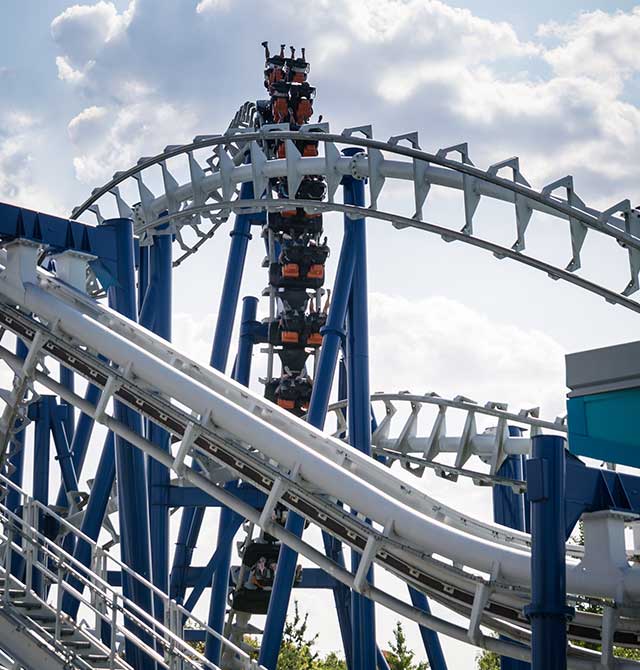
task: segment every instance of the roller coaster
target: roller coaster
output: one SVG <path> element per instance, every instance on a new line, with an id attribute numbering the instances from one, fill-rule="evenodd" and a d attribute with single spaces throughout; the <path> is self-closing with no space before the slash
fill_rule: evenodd
<path id="1" fill-rule="evenodd" d="M 275 669 L 292 589 L 317 588 L 331 590 L 348 670 L 389 668 L 375 636 L 375 605 L 417 622 L 432 670 L 447 670 L 441 634 L 500 655 L 503 670 L 630 669 L 640 664 L 617 653 L 640 648 L 640 547 L 629 539 L 640 507 L 640 478 L 616 471 L 615 463 L 637 464 L 621 447 L 624 435 L 592 437 L 576 418 L 593 394 L 572 386 L 569 419 L 544 420 L 535 407 L 512 411 L 506 404 L 407 392 L 370 394 L 367 277 L 367 226 L 371 219 L 390 224 L 390 232 L 412 229 L 471 246 L 527 266 L 637 313 L 640 265 L 639 214 L 627 199 L 601 211 L 584 203 L 568 175 L 537 190 L 525 179 L 516 156 L 481 169 L 471 161 L 467 143 L 424 152 L 417 131 L 375 140 L 370 124 L 331 133 L 328 122 L 312 122 L 314 96 L 305 51 L 271 54 L 265 42 L 265 100 L 242 104 L 225 132 L 174 145 L 115 175 L 64 218 L 0 203 L 0 296 L 1 358 L 12 374 L 12 386 L 1 392 L 0 605 L 0 666 L 6 668 Z M 232 238 L 208 366 L 171 346 L 172 271 L 229 229 Z M 495 523 L 477 520 L 430 496 L 422 479 L 428 471 L 455 482 L 463 477 L 492 490 Z M 581 254 L 587 234 L 610 237 L 631 278 L 621 292 L 583 277 Z M 237 352 L 229 363 L 251 231 L 262 237 L 268 317 L 257 320 L 258 297 L 243 297 Z M 475 233 L 474 216 L 482 198 L 514 206 L 514 244 L 510 247 Z M 567 266 L 525 253 L 527 234 L 542 219 L 566 231 Z M 424 220 L 432 185 L 462 194 L 462 225 L 446 226 Z M 327 287 L 326 261 L 340 231 L 324 237 L 327 213 L 343 213 L 344 226 L 333 286 Z M 625 411 L 637 377 L 627 368 L 617 373 L 615 388 L 591 384 Z M 379 208 L 389 184 L 409 187 L 411 215 Z M 264 394 L 249 389 L 256 345 L 265 356 Z M 89 491 L 78 485 L 89 452 L 101 454 Z M 374 567 L 406 583 L 406 594 L 374 582 Z M 202 528 L 206 509 L 220 509 L 216 541 Z M 212 556 L 204 567 L 191 564 L 198 541 Z M 604 454 L 605 468 L 588 467 L 577 455 Z M 463 427 L 460 435 L 449 434 L 446 419 L 454 414 Z M 206 599 L 208 619 L 200 622 L 192 610 Z M 432 614 L 429 602 L 439 603 L 452 616 Z M 569 539 L 581 520 L 584 543 Z M 99 452 L 96 424 L 107 433 Z M 155 194 L 150 185 L 159 174 L 163 189 Z M 260 640 L 258 657 L 245 636 Z"/>

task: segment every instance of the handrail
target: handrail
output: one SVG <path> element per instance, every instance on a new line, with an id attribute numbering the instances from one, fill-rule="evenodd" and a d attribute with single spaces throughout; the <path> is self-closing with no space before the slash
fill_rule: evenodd
<path id="1" fill-rule="evenodd" d="M 4 476 L 0 474 L 0 482 L 18 493 L 22 497 L 25 518 L 20 517 L 0 502 L 0 517 L 16 533 L 28 543 L 26 554 L 26 586 L 30 590 L 31 570 L 35 568 L 61 591 L 68 592 L 96 615 L 96 631 L 99 621 L 112 625 L 113 617 L 108 614 L 114 608 L 135 625 L 142 629 L 164 648 L 181 657 L 195 668 L 207 667 L 215 670 L 219 669 L 184 641 L 177 632 L 161 624 L 133 601 L 121 594 L 97 573 L 84 565 L 52 540 L 41 533 L 33 523 L 46 514 L 79 539 L 91 546 L 92 566 L 99 559 L 106 559 L 113 562 L 123 573 L 127 574 L 154 593 L 165 605 L 165 611 L 179 613 L 178 617 L 173 617 L 173 622 L 179 622 L 180 632 L 186 620 L 191 620 L 201 629 L 215 637 L 236 656 L 247 670 L 257 670 L 262 667 L 242 649 L 200 620 L 147 580 L 137 574 L 62 517 L 39 501 L 32 498 L 27 493 Z M 69 582 L 61 578 L 60 566 L 64 577 L 72 576 L 106 602 L 106 611 L 102 612 Z M 126 628 L 117 623 L 117 631 L 162 663 L 154 647 L 150 647 Z M 58 573 L 53 573 L 45 561 L 38 558 L 39 552 L 58 563 Z M 57 620 L 63 615 L 59 609 L 61 601 L 59 597 L 56 609 Z M 12 542 L 4 543 L 10 556 Z M 99 646 L 103 643 L 95 637 L 92 641 Z M 191 663 L 190 657 L 195 658 L 200 665 Z M 11 565 L 5 554 L 5 565 Z M 6 579 L 5 586 L 7 590 L 10 579 Z M 104 647 L 105 655 L 109 655 L 109 649 Z"/>

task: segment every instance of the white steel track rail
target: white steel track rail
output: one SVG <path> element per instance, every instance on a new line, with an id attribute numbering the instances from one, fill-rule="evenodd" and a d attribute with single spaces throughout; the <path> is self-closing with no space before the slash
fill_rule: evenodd
<path id="1" fill-rule="evenodd" d="M 278 414 L 284 432 L 235 403 L 185 375 L 174 364 L 181 357 L 176 350 L 173 367 L 35 285 L 28 283 L 18 288 L 2 280 L 0 291 L 8 299 L 55 326 L 55 333 L 42 322 L 35 321 L 6 305 L 1 311 L 2 325 L 30 343 L 38 332 L 45 332 L 44 351 L 101 387 L 111 387 L 114 395 L 181 438 L 191 423 L 196 434 L 190 449 L 183 449 L 180 462 L 129 431 L 104 411 L 98 416 L 95 408 L 38 370 L 35 379 L 176 471 L 182 471 L 184 477 L 257 524 L 261 515 L 185 465 L 183 456 L 193 451 L 205 466 L 207 458 L 225 465 L 267 493 L 278 479 L 284 482 L 282 501 L 349 545 L 363 550 L 372 535 L 376 541 L 375 562 L 460 611 L 471 611 L 479 582 L 492 588 L 483 619 L 497 631 L 515 624 L 527 637 L 521 611 L 528 584 L 528 552 L 485 541 L 434 521 L 369 483 L 383 477 L 404 487 L 389 471 L 372 461 L 359 462 L 352 448 L 312 430 L 312 436 L 332 449 L 339 465 L 290 436 L 299 431 L 300 422 L 272 406 L 266 414 Z M 632 599 L 640 590 L 638 574 L 633 568 L 616 575 L 585 573 L 575 561 L 569 561 L 569 588 L 572 593 L 614 598 L 623 591 Z M 463 629 L 423 615 L 367 584 L 361 592 L 429 626 L 461 639 Z M 295 539 L 269 521 L 266 529 L 352 587 L 354 576 L 339 569 L 306 543 Z M 621 619 L 615 644 L 639 644 L 634 620 Z M 372 529 L 330 501 L 340 499 L 373 519 L 377 526 Z M 586 616 L 580 623 L 593 622 L 594 627 L 575 625 L 580 637 L 599 639 L 598 617 Z M 480 644 L 520 658 L 525 652 L 503 642 L 480 639 Z M 258 407 L 265 401 L 243 388 L 244 405 Z M 15 356 L 4 349 L 1 356 L 13 366 L 19 365 Z M 573 659 L 574 667 L 596 667 L 592 661 Z M 94 352 L 98 350 L 112 361 L 111 367 L 100 362 Z M 393 526 L 391 538 L 375 529 Z M 501 566 L 498 579 L 485 577 L 495 572 L 496 563 Z M 225 380 L 232 396 L 238 386 Z M 428 555 L 447 556 L 455 565 Z M 298 472 L 298 479 L 290 479 L 290 471 Z M 144 332 L 132 323 L 129 328 Z"/>
<path id="2" fill-rule="evenodd" d="M 572 177 L 564 177 L 536 191 L 522 176 L 517 158 L 501 161 L 482 171 L 470 162 L 466 143 L 440 150 L 434 154 L 420 151 L 416 132 L 394 137 L 385 142 L 371 139 L 371 126 L 344 130 L 341 135 L 329 134 L 327 124 L 313 124 L 298 131 L 283 130 L 281 126 L 265 126 L 255 133 L 246 128 L 229 130 L 227 135 L 197 140 L 188 145 L 170 147 L 156 157 L 141 160 L 140 165 L 117 175 L 106 186 L 94 190 L 90 198 L 73 211 L 76 218 L 92 207 L 102 220 L 98 202 L 107 193 L 115 194 L 121 183 L 134 175 L 140 190 L 141 202 L 136 210 L 137 229 L 144 241 L 156 225 L 158 217 L 163 213 L 163 222 L 172 221 L 174 233 L 184 226 L 197 226 L 201 215 L 216 212 L 220 222 L 241 205 L 237 202 L 232 205 L 238 184 L 252 180 L 255 193 L 262 193 L 268 179 L 286 176 L 291 180 L 306 175 L 324 175 L 328 185 L 328 202 L 304 201 L 304 206 L 321 211 L 346 211 L 333 200 L 341 177 L 348 174 L 369 180 L 370 207 L 366 208 L 368 217 L 389 219 L 400 227 L 411 226 L 439 234 L 447 241 L 461 240 L 492 251 L 499 258 L 513 258 L 545 272 L 553 278 L 570 281 L 613 302 L 638 311 L 638 303 L 627 298 L 639 287 L 640 255 L 640 217 L 627 199 L 603 211 L 589 207 L 575 194 Z M 589 230 L 611 237 L 626 251 L 631 277 L 621 296 L 575 274 L 582 266 L 580 254 Z M 535 211 L 568 221 L 571 260 L 565 268 L 522 254 L 526 244 L 526 232 Z M 179 185 L 173 178 L 169 192 L 155 198 L 144 184 L 143 171 L 160 164 L 166 174 L 166 160 L 187 154 L 193 167 L 193 151 L 214 147 L 216 157 L 208 174 L 199 174 L 195 181 Z M 473 235 L 473 216 L 482 197 L 511 203 L 515 206 L 516 241 L 510 249 Z M 432 184 L 463 191 L 466 222 L 460 231 L 423 222 L 422 211 Z M 378 211 L 377 202 L 384 185 L 389 179 L 413 183 L 415 214 L 411 219 Z M 303 158 L 267 159 L 260 145 L 266 140 L 317 141 L 324 147 L 324 156 Z M 251 165 L 236 165 L 238 153 L 230 156 L 223 147 L 233 141 L 249 148 L 254 161 Z M 353 157 L 342 157 L 336 145 L 361 146 L 363 154 Z M 121 215 L 132 208 L 122 201 L 118 190 L 116 198 Z M 501 178 L 500 171 L 511 169 L 512 179 Z M 460 153 L 460 162 L 447 157 L 452 153 Z M 553 195 L 559 190 L 565 191 L 565 199 Z M 413 145 L 409 148 L 399 144 L 403 139 Z M 358 130 L 369 137 L 353 137 Z"/>
<path id="3" fill-rule="evenodd" d="M 262 397 L 252 394 L 249 398 L 246 388 L 211 368 L 200 364 L 172 347 L 163 339 L 143 329 L 109 308 L 55 280 L 51 275 L 41 270 L 37 274 L 39 285 L 73 308 L 81 311 L 107 328 L 154 355 L 191 378 L 262 418 L 276 428 L 285 431 L 292 437 L 337 463 L 343 463 L 344 455 L 335 451 L 335 440 L 328 440 L 325 435 L 304 421 L 284 412 Z M 399 484 L 396 479 L 389 479 L 385 470 L 380 467 L 370 474 L 372 484 L 382 491 L 400 499 L 413 508 L 459 530 L 467 531 L 491 541 L 512 545 L 518 536 L 528 547 L 529 535 L 498 526 L 482 523 L 447 506 L 406 483 Z M 483 413 L 499 418 L 507 418 L 533 427 L 563 430 L 561 422 L 548 422 L 534 417 L 514 416 L 497 409 L 483 409 Z M 358 452 L 349 453 L 351 471 L 358 474 L 371 460 Z M 477 411 L 477 406 L 467 401 L 447 401 L 454 408 Z M 424 402 L 436 402 L 435 398 L 426 396 Z"/>

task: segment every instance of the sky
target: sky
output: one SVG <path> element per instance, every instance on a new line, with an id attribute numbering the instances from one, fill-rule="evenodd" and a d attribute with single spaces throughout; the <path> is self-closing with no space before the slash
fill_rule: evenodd
<path id="1" fill-rule="evenodd" d="M 263 97 L 261 40 L 306 46 L 311 65 L 310 81 L 319 88 L 316 108 L 338 133 L 342 128 L 372 123 L 377 139 L 417 129 L 425 151 L 468 141 L 474 163 L 482 167 L 517 154 L 525 177 L 537 188 L 569 173 L 574 176 L 577 193 L 588 203 L 603 209 L 627 197 L 635 204 L 640 150 L 640 87 L 636 45 L 640 24 L 640 4 L 589 0 L 523 2 L 411 0 L 317 0 L 312 3 L 239 0 L 121 0 L 74 4 L 64 0 L 2 0 L 0 34 L 0 200 L 65 216 L 117 170 L 129 168 L 140 158 L 198 135 L 223 131 L 241 102 Z M 368 232 L 372 390 L 427 392 L 509 402 L 510 408 L 540 406 L 542 415 L 552 419 L 564 413 L 564 355 L 568 352 L 637 339 L 638 317 L 601 299 L 489 254 L 415 231 L 393 231 L 385 224 L 370 220 Z M 203 362 L 207 362 L 229 241 L 224 231 L 176 272 L 174 292 L 174 342 Z M 583 252 L 583 275 L 621 291 L 629 280 L 625 252 L 609 240 L 590 233 Z M 565 266 L 571 256 L 566 223 L 534 215 L 526 251 Z M 510 246 L 515 238 L 512 208 L 482 201 L 475 222 L 478 234 Z M 426 478 L 425 489 L 488 519 L 491 514 L 486 491 Z M 433 189 L 424 212 L 429 221 L 461 228 L 462 196 Z M 258 234 L 248 256 L 243 293 L 259 295 L 266 282 Z M 412 208 L 410 191 L 389 184 L 382 193 L 380 208 L 402 213 Z M 471 668 L 474 651 L 449 641 L 444 645 L 452 667 Z M 326 217 L 331 249 L 328 284 L 335 268 L 340 235 L 338 218 Z M 335 623 L 317 621 L 322 649 L 338 647 Z M 314 610 L 329 604 L 321 593 L 302 595 L 302 606 Z M 388 640 L 395 617 L 379 610 L 380 638 Z M 211 551 L 205 540 L 198 550 L 203 564 Z M 417 632 L 411 628 L 410 638 L 421 658 Z M 215 533 L 216 517 L 210 514 L 210 536 Z"/>

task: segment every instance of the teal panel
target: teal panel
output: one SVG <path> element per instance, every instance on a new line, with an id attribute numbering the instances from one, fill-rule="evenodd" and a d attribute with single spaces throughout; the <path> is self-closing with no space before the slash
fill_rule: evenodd
<path id="1" fill-rule="evenodd" d="M 571 398 L 567 401 L 569 437 L 569 448 L 573 453 L 598 459 L 640 467 L 640 388 L 627 389 Z"/>

